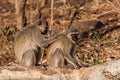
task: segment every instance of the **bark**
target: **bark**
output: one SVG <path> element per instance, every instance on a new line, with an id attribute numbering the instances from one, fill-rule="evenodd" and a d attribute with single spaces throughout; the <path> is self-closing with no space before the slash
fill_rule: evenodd
<path id="1" fill-rule="evenodd" d="M 25 10 L 26 0 L 16 0 L 16 13 L 17 19 L 16 17 L 17 21 L 17 27 L 19 30 L 24 27 L 25 21 L 25 16 L 24 18 L 25 14 Z"/>
<path id="2" fill-rule="evenodd" d="M 16 15 L 17 19 L 16 17 L 17 23 L 17 29 L 19 29 L 19 30 L 26 26 L 27 24 L 31 24 L 36 20 L 40 18 L 41 18 L 41 11 L 44 7 L 46 3 L 46 0 L 16 0 L 15 5 L 16 11 Z"/>
<path id="3" fill-rule="evenodd" d="M 78 70 L 62 69 L 54 69 L 56 68 L 49 69 L 45 71 L 38 69 L 29 69 L 17 66 L 18 67 L 12 66 L 4 67 L 0 67 L 0 80 L 119 80 L 120 78 L 120 60 L 115 60 L 117 61 L 110 61 L 100 65 L 97 65 L 86 68 L 81 68 Z"/>

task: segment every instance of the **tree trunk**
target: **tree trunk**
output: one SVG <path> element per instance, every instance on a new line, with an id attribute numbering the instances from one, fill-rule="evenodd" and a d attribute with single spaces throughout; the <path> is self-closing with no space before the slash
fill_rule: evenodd
<path id="1" fill-rule="evenodd" d="M 24 27 L 25 21 L 25 16 L 24 18 L 25 14 L 25 10 L 26 0 L 16 0 L 16 13 L 17 19 L 16 17 L 17 23 L 17 27 L 19 30 Z"/>

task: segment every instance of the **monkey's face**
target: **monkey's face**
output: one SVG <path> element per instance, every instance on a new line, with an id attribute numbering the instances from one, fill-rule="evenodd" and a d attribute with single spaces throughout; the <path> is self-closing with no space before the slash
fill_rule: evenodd
<path id="1" fill-rule="evenodd" d="M 38 23 L 39 28 L 41 32 L 43 35 L 47 34 L 48 30 L 48 23 L 44 21 L 40 20 Z"/>
<path id="2" fill-rule="evenodd" d="M 75 42 L 77 42 L 79 38 L 78 39 L 79 34 L 71 34 L 72 40 Z"/>
<path id="3" fill-rule="evenodd" d="M 80 34 L 71 34 L 71 35 L 73 42 L 78 42 L 79 40 Z"/>
<path id="4" fill-rule="evenodd" d="M 71 35 L 72 41 L 76 43 L 77 42 L 79 42 L 81 38 L 81 34 L 79 30 L 75 29 L 71 31 Z"/>
<path id="5" fill-rule="evenodd" d="M 41 32 L 43 35 L 47 34 L 48 30 L 48 27 L 46 27 L 43 25 L 41 26 L 40 27 Z"/>

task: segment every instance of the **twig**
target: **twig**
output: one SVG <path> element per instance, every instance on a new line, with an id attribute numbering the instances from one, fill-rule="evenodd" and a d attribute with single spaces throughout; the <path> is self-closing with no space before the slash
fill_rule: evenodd
<path id="1" fill-rule="evenodd" d="M 51 17 L 50 28 L 50 32 L 52 30 L 53 22 L 53 12 L 54 8 L 53 10 L 54 6 L 54 0 L 51 0 Z"/>
<path id="2" fill-rule="evenodd" d="M 83 6 L 86 2 L 86 0 L 85 0 L 83 4 L 79 4 L 79 6 L 74 8 L 76 8 L 76 9 L 74 13 L 70 22 L 68 26 L 68 29 L 67 31 L 68 33 L 74 20 L 77 14 L 77 13 L 80 9 L 79 8 Z M 78 1 L 79 1 L 80 0 L 78 0 Z"/>
<path id="3" fill-rule="evenodd" d="M 74 20 L 74 18 L 75 18 L 78 11 L 78 10 L 77 8 L 73 15 L 71 20 L 68 26 L 68 30 L 70 28 Z"/>
<path id="4" fill-rule="evenodd" d="M 117 2 L 120 9 L 120 2 L 117 0 Z"/>
<path id="5" fill-rule="evenodd" d="M 113 3 L 108 0 L 106 0 L 113 8 L 119 11 L 120 11 L 120 9 L 116 7 Z"/>
<path id="6" fill-rule="evenodd" d="M 120 12 L 119 12 L 115 10 L 109 10 L 111 11 L 106 11 L 100 14 L 89 17 L 87 18 L 90 19 L 99 19 L 101 16 L 114 12 L 120 13 Z"/>
<path id="7" fill-rule="evenodd" d="M 99 17 L 112 12 L 115 10 L 109 10 L 111 11 L 106 11 L 100 14 L 96 15 L 97 18 L 99 18 Z"/>

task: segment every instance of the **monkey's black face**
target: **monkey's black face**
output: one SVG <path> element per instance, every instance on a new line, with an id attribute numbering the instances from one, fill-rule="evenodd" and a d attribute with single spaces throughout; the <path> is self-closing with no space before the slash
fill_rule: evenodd
<path id="1" fill-rule="evenodd" d="M 72 38 L 73 41 L 76 42 L 79 40 L 79 34 L 71 34 Z"/>
<path id="2" fill-rule="evenodd" d="M 48 30 L 48 23 L 46 21 L 39 19 L 38 22 L 37 22 L 42 34 L 44 35 L 47 34 Z"/>
<path id="3" fill-rule="evenodd" d="M 43 32 L 40 32 L 44 35 L 46 35 L 48 31 L 48 27 L 43 27 L 45 28 Z"/>
<path id="4" fill-rule="evenodd" d="M 72 29 L 71 32 L 72 32 L 71 36 L 73 41 L 75 42 L 79 42 L 80 37 L 81 35 L 79 30 L 77 29 Z"/>

